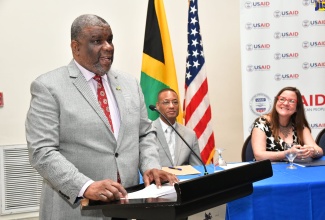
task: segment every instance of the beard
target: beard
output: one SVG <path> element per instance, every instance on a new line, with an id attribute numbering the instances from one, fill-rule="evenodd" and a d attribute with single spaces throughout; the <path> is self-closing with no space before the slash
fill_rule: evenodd
<path id="1" fill-rule="evenodd" d="M 93 66 L 96 70 L 96 73 L 102 76 L 107 73 L 110 69 L 111 66 L 110 66 L 107 68 L 103 68 L 103 66 L 99 63 L 98 63 Z"/>

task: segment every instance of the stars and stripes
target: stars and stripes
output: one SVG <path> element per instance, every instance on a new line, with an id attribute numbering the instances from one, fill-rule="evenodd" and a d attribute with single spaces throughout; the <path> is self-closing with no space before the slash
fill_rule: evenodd
<path id="1" fill-rule="evenodd" d="M 188 15 L 188 44 L 186 65 L 185 86 L 184 111 L 185 125 L 195 131 L 198 138 L 202 159 L 206 164 L 211 161 L 214 150 L 215 142 L 211 122 L 211 109 L 208 94 L 208 86 L 203 49 L 202 38 L 201 38 L 199 21 L 197 0 L 190 0 Z"/>

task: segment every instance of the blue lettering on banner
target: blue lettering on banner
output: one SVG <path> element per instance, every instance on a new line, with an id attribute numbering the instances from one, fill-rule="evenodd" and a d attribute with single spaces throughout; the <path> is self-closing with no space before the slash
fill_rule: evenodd
<path id="1" fill-rule="evenodd" d="M 255 101 L 258 102 L 262 102 L 266 101 L 266 98 L 256 98 Z"/>
<path id="2" fill-rule="evenodd" d="M 325 123 L 313 123 L 315 124 L 310 124 L 310 127 L 313 128 L 325 128 Z"/>
<path id="3" fill-rule="evenodd" d="M 325 20 L 312 20 L 314 21 L 310 21 L 310 24 L 314 26 L 323 25 L 325 25 Z"/>
<path id="4" fill-rule="evenodd" d="M 299 13 L 300 12 L 296 10 L 294 11 L 283 11 L 281 12 L 282 16 L 297 16 Z"/>
<path id="5" fill-rule="evenodd" d="M 270 6 L 270 2 L 254 2 L 252 3 L 253 7 L 269 7 Z"/>

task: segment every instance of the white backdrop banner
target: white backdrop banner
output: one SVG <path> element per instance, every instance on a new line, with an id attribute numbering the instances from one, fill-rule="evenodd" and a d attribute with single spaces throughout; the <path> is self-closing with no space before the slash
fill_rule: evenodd
<path id="1" fill-rule="evenodd" d="M 253 122 L 260 115 L 268 113 L 272 107 L 274 98 L 279 90 L 287 86 L 293 86 L 298 88 L 302 94 L 307 119 L 312 129 L 312 133 L 315 138 L 321 129 L 325 128 L 325 11 L 325 7 L 319 6 L 318 2 L 314 0 L 296 0 L 292 1 L 274 0 L 270 1 L 241 1 L 240 12 L 241 45 L 243 113 L 244 135 L 245 139 L 250 134 Z"/>

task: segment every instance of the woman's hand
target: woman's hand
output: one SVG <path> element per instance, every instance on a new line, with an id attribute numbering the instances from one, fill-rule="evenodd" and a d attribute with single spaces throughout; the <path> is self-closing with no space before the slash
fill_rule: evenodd
<path id="1" fill-rule="evenodd" d="M 313 146 L 305 145 L 304 146 L 300 146 L 299 157 L 302 159 L 310 157 L 313 157 L 314 156 L 316 152 L 315 153 L 315 148 Z"/>

